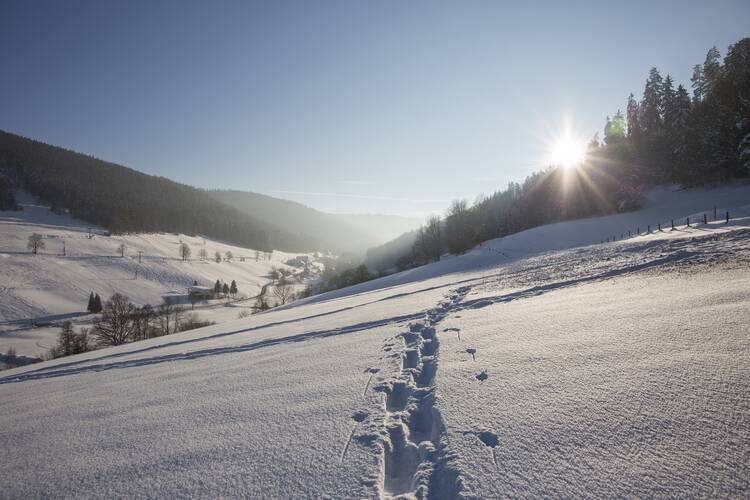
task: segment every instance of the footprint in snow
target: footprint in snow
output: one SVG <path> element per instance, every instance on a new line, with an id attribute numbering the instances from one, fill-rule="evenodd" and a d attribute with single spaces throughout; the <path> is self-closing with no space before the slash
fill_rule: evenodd
<path id="1" fill-rule="evenodd" d="M 495 450 L 499 443 L 498 435 L 490 431 L 464 431 L 463 434 L 467 435 L 467 434 L 476 436 L 486 447 L 490 450 L 494 464 L 497 465 Z"/>
<path id="2" fill-rule="evenodd" d="M 364 421 L 369 415 L 370 414 L 366 411 L 355 411 L 357 412 L 353 413 L 352 417 L 355 422 L 360 423 Z"/>
<path id="3" fill-rule="evenodd" d="M 380 371 L 380 369 L 376 367 L 371 367 L 367 369 L 366 368 L 365 373 L 369 373 L 370 375 L 367 382 L 363 392 L 363 396 L 367 394 L 367 391 L 369 387 L 373 377 L 376 374 Z"/>
<path id="4" fill-rule="evenodd" d="M 482 432 L 476 433 L 477 437 L 488 447 L 493 448 L 497 446 L 499 442 L 498 436 L 494 433 L 489 431 L 480 431 Z"/>
<path id="5" fill-rule="evenodd" d="M 443 331 L 448 332 L 456 332 L 459 341 L 461 340 L 460 329 L 458 328 L 450 327 L 452 328 L 447 328 Z"/>

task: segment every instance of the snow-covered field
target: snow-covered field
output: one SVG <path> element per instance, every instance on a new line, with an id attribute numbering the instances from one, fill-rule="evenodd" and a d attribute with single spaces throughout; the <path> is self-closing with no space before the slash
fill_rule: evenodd
<path id="1" fill-rule="evenodd" d="M 90 497 L 243 496 L 257 498 L 358 498 L 412 496 L 424 498 L 745 497 L 750 489 L 750 231 L 741 217 L 726 225 L 714 223 L 610 243 L 565 249 L 540 249 L 512 258 L 500 254 L 502 241 L 489 242 L 466 255 L 241 320 L 3 372 L 0 382 L 4 496 L 12 498 L 57 496 Z M 725 206 L 740 214 L 749 197 Z"/>
<path id="2" fill-rule="evenodd" d="M 182 294 L 196 281 L 201 285 L 212 286 L 217 279 L 227 283 L 236 280 L 240 295 L 255 297 L 264 285 L 272 282 L 268 275 L 273 267 L 292 269 L 283 263 L 297 255 L 276 251 L 267 260 L 262 253 L 256 262 L 256 251 L 198 237 L 170 234 L 143 234 L 106 236 L 98 228 L 90 228 L 94 237 L 89 238 L 90 225 L 67 216 L 51 214 L 47 207 L 37 205 L 30 196 L 20 192 L 19 202 L 24 207 L 22 211 L 0 212 L 0 353 L 13 346 L 19 354 L 38 356 L 54 344 L 61 320 L 68 319 L 83 326 L 91 322 L 85 311 L 90 292 L 98 293 L 104 300 L 116 292 L 125 294 L 136 304 L 161 304 L 163 296 L 173 293 Z M 217 322 L 237 318 L 238 308 L 251 308 L 252 301 L 227 307 L 203 308 L 199 315 Z M 35 256 L 27 249 L 28 237 L 35 232 L 44 236 L 45 247 Z M 178 253 L 181 241 L 191 248 L 191 258 L 184 262 Z M 215 252 L 219 252 L 224 260 L 228 251 L 234 255 L 232 261 L 214 262 Z M 204 248 L 209 257 L 202 261 L 198 253 Z M 125 244 L 124 258 L 118 251 L 120 244 Z M 38 327 L 28 328 L 32 320 Z"/>

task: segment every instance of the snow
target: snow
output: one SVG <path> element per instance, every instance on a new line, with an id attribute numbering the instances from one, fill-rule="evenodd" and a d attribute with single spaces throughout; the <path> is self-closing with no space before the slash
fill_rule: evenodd
<path id="1" fill-rule="evenodd" d="M 247 318 L 156 339 L 14 369 L 0 374 L 0 394 L 5 410 L 0 416 L 0 444 L 5 450 L 3 495 L 11 498 L 52 496 L 91 497 L 240 496 L 263 498 L 380 498 L 615 497 L 743 497 L 750 487 L 750 265 L 750 231 L 741 217 L 727 225 L 707 225 L 609 243 L 539 251 L 510 259 L 484 248 L 416 270 Z"/>
<path id="2" fill-rule="evenodd" d="M 538 227 L 501 238 L 488 241 L 459 257 L 444 255 L 440 262 L 408 270 L 341 290 L 337 290 L 306 299 L 305 303 L 327 300 L 351 294 L 407 284 L 457 272 L 495 266 L 547 252 L 597 244 L 614 236 L 620 241 L 620 235 L 630 230 L 633 236 L 628 241 L 643 241 L 657 239 L 691 237 L 709 232 L 720 232 L 750 225 L 750 183 L 738 182 L 711 189 L 699 189 L 689 190 L 670 187 L 655 188 L 645 193 L 642 208 L 636 211 L 592 218 L 567 221 Z M 730 211 L 730 225 L 724 225 L 724 213 Z M 709 214 L 708 225 L 702 224 L 703 214 Z M 690 216 L 692 221 L 690 227 L 686 227 L 686 220 Z M 676 231 L 671 231 L 671 222 L 674 218 Z M 713 221 L 714 206 L 719 220 Z M 665 231 L 657 232 L 659 222 Z M 653 233 L 645 234 L 650 224 Z M 638 228 L 643 236 L 635 236 Z"/>
<path id="3" fill-rule="evenodd" d="M 460 328 L 461 340 L 448 335 L 442 348 L 438 386 L 446 395 L 461 394 L 460 398 L 447 396 L 440 411 L 451 425 L 447 435 L 472 493 L 483 498 L 496 498 L 515 491 L 530 497 L 736 497 L 747 491 L 750 468 L 747 459 L 750 418 L 748 395 L 750 367 L 748 360 L 750 314 L 747 270 L 719 269 L 709 272 L 692 271 L 675 277 L 638 275 L 621 279 L 616 283 L 596 283 L 571 293 L 554 291 L 533 300 L 533 315 L 522 300 L 504 304 L 501 315 L 483 309 L 462 311 L 461 318 L 447 321 L 445 327 Z M 498 444 L 492 448 L 476 439 L 481 430 L 497 436 Z M 466 345 L 476 346 L 476 361 L 461 350 Z M 480 383 L 474 376 L 484 370 L 488 377 Z"/>
<path id="4" fill-rule="evenodd" d="M 103 300 L 117 292 L 127 295 L 135 304 L 160 304 L 165 296 L 184 297 L 194 280 L 204 286 L 212 286 L 217 279 L 227 283 L 236 279 L 240 295 L 255 297 L 263 286 L 271 282 L 269 275 L 272 268 L 292 269 L 283 262 L 299 255 L 274 251 L 271 260 L 255 260 L 255 251 L 200 237 L 172 234 L 133 234 L 118 236 L 106 236 L 104 231 L 65 215 L 52 214 L 23 191 L 18 198 L 24 210 L 0 212 L 0 299 L 0 352 L 6 352 L 9 347 L 14 347 L 20 355 L 38 356 L 43 353 L 40 345 L 53 345 L 59 328 L 39 331 L 29 328 L 31 318 L 38 326 L 70 319 L 78 326 L 90 325 L 91 317 L 84 313 L 90 292 L 99 293 Z M 215 322 L 237 317 L 238 310 L 225 310 L 203 305 L 201 315 Z M 45 248 L 33 256 L 26 247 L 28 236 L 34 233 L 44 234 Z M 193 252 L 190 260 L 184 263 L 177 252 L 181 241 L 188 244 Z M 230 262 L 214 263 L 214 251 L 224 254 L 230 250 L 235 258 Z M 208 259 L 202 262 L 197 255 L 200 249 L 207 249 Z M 122 242 L 126 245 L 125 257 L 121 257 L 117 249 Z M 45 339 L 40 339 L 40 333 L 51 333 Z M 248 301 L 244 306 L 249 309 L 253 301 Z M 90 229 L 95 237 L 88 238 Z M 137 258 L 141 251 L 141 263 Z"/>

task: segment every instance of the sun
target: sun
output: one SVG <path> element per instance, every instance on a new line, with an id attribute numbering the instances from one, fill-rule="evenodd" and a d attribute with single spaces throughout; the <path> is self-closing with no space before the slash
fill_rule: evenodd
<path id="1" fill-rule="evenodd" d="M 550 160 L 553 165 L 558 165 L 567 168 L 571 168 L 579 166 L 585 161 L 586 153 L 586 147 L 583 142 L 567 137 L 557 140 L 553 145 L 550 155 Z"/>

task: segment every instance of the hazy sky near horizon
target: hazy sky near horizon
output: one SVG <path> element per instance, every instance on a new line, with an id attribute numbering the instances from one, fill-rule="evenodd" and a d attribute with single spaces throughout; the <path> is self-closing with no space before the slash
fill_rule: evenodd
<path id="1" fill-rule="evenodd" d="M 0 129 L 30 137 L 200 187 L 250 190 L 301 202 L 325 211 L 383 213 L 419 216 L 444 209 L 451 199 L 490 193 L 545 166 L 549 145 L 568 123 L 575 134 L 586 140 L 602 128 L 606 117 L 624 106 L 630 91 L 640 97 L 649 68 L 655 66 L 687 86 L 693 65 L 702 62 L 708 49 L 715 44 L 724 55 L 729 44 L 749 35 L 750 1 L 621 2 L 357 1 L 179 2 L 47 1 L 1 0 L 0 13 Z"/>

